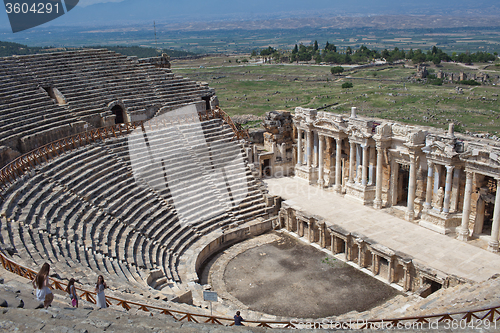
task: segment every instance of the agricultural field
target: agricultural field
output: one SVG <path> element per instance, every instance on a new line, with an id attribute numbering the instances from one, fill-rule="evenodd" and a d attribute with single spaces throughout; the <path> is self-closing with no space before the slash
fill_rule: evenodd
<path id="1" fill-rule="evenodd" d="M 193 60 L 173 60 L 172 65 L 173 71 L 197 81 L 208 82 L 210 86 L 216 90 L 222 108 L 231 115 L 251 114 L 261 116 L 271 110 L 284 110 L 293 111 L 297 106 L 313 108 L 323 108 L 328 111 L 343 114 L 347 114 L 352 106 L 356 106 L 360 115 L 377 118 L 389 119 L 407 123 L 446 128 L 450 122 L 455 122 L 457 131 L 488 132 L 496 135 L 500 129 L 500 104 L 498 100 L 500 67 L 493 64 L 476 64 L 469 66 L 452 63 L 428 66 L 429 73 L 434 74 L 441 70 L 448 73 L 471 73 L 485 72 L 490 75 L 489 85 L 469 86 L 455 82 L 438 86 L 414 79 L 416 69 L 411 62 L 403 64 L 358 69 L 346 67 L 346 71 L 340 76 L 335 76 L 330 73 L 331 66 L 306 64 L 265 64 L 259 59 L 253 59 L 248 55 L 230 56 L 209 57 Z M 344 82 L 352 82 L 353 88 L 346 89 L 341 87 Z M 456 86 L 462 88 L 462 93 L 457 92 Z"/>

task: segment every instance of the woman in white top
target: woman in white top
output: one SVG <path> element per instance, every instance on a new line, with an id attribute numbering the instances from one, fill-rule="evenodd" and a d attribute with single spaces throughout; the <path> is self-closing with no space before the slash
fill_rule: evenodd
<path id="1" fill-rule="evenodd" d="M 36 299 L 44 303 L 44 307 L 47 308 L 51 305 L 54 297 L 50 289 L 49 276 L 50 266 L 48 263 L 44 263 L 38 273 L 35 277 L 32 282 L 33 286 L 36 290 Z"/>
<path id="2" fill-rule="evenodd" d="M 105 297 L 104 290 L 107 286 L 102 275 L 99 275 L 98 278 L 95 288 L 96 296 L 96 304 L 98 309 L 101 308 L 106 308 L 107 306 Z"/>

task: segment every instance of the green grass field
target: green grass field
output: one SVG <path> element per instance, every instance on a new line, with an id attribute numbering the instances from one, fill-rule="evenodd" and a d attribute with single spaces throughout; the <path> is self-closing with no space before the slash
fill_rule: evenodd
<path id="1" fill-rule="evenodd" d="M 173 71 L 197 81 L 205 81 L 216 90 L 222 108 L 231 115 L 244 114 L 262 115 L 271 110 L 284 110 L 293 111 L 297 106 L 315 108 L 336 104 L 325 109 L 336 113 L 348 113 L 352 106 L 357 106 L 359 114 L 409 123 L 445 128 L 454 120 L 458 131 L 466 130 L 496 134 L 500 129 L 500 104 L 498 100 L 500 86 L 496 85 L 468 86 L 455 83 L 438 86 L 416 82 L 412 83 L 408 80 L 417 70 L 409 64 L 405 67 L 401 65 L 367 68 L 345 72 L 344 76 L 334 77 L 330 72 L 331 66 L 299 65 L 293 64 L 261 64 L 251 63 L 257 60 L 242 55 L 230 57 L 210 57 L 189 61 L 174 61 L 172 65 Z M 435 71 L 477 73 L 478 69 L 462 67 L 456 64 L 446 64 L 441 67 L 430 66 L 430 72 Z M 490 76 L 500 75 L 500 67 L 489 64 L 474 64 L 479 70 L 485 67 Z M 350 89 L 342 89 L 341 84 L 347 81 L 353 83 L 354 87 Z M 457 94 L 455 86 L 461 86 L 464 94 Z M 235 62 L 245 58 L 251 62 L 245 64 Z"/>

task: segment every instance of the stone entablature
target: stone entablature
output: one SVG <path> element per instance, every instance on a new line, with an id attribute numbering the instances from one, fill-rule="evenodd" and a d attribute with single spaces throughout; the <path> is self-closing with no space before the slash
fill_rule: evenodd
<path id="1" fill-rule="evenodd" d="M 406 220 L 418 222 L 422 226 L 444 234 L 457 232 L 459 239 L 466 240 L 470 237 L 489 236 L 489 250 L 497 253 L 500 224 L 500 197 L 497 193 L 500 177 L 500 146 L 496 142 L 454 133 L 453 123 L 447 131 L 428 127 L 407 125 L 383 120 L 368 119 L 356 116 L 356 108 L 352 108 L 351 115 L 347 116 L 297 107 L 293 120 L 296 130 L 296 154 L 295 176 L 354 199 L 366 205 L 373 205 L 375 209 L 390 208 L 395 212 L 403 212 Z"/>

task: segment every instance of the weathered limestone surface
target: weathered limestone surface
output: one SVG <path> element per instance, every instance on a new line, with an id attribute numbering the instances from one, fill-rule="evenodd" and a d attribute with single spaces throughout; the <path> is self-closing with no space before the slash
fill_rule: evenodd
<path id="1" fill-rule="evenodd" d="M 183 105 L 200 102 L 205 108 L 205 100 L 212 101 L 215 93 L 208 86 L 197 83 L 172 73 L 168 66 L 168 60 L 161 58 L 140 62 L 136 59 L 102 49 L 97 49 L 0 58 L 0 99 L 0 144 L 23 153 L 68 135 L 83 131 L 82 122 L 91 127 L 108 126 L 117 122 L 126 122 L 149 119 L 159 112 L 165 112 Z"/>
<path id="2" fill-rule="evenodd" d="M 296 143 L 294 155 L 298 157 L 294 175 L 322 188 L 331 189 L 363 204 L 372 206 L 376 209 L 388 208 L 395 215 L 442 234 L 456 234 L 458 238 L 465 241 L 470 238 L 489 238 L 489 251 L 497 252 L 500 226 L 500 201 L 497 189 L 500 178 L 500 146 L 497 142 L 454 133 L 453 124 L 445 131 L 427 127 L 405 125 L 384 120 L 358 117 L 354 106 L 349 117 L 311 109 L 297 108 L 293 119 L 297 132 L 295 139 Z M 470 181 L 466 190 L 466 177 Z"/>

